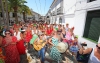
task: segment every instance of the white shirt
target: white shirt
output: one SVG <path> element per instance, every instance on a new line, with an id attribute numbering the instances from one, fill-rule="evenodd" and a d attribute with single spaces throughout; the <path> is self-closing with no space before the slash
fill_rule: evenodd
<path id="1" fill-rule="evenodd" d="M 94 54 L 94 47 L 93 50 L 90 56 L 88 63 L 100 63 L 100 61 Z"/>
<path id="2" fill-rule="evenodd" d="M 32 35 L 35 34 L 39 33 L 38 32 L 36 29 L 36 31 L 32 30 Z"/>
<path id="3" fill-rule="evenodd" d="M 18 38 L 16 39 L 19 40 L 21 39 L 20 34 L 22 32 L 18 32 L 17 36 L 15 31 L 14 36 Z"/>

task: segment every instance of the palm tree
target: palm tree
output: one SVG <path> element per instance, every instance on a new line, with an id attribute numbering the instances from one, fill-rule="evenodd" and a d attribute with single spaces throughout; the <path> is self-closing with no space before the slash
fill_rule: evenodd
<path id="1" fill-rule="evenodd" d="M 14 11 L 16 23 L 18 23 L 18 15 L 17 17 L 18 8 L 20 8 L 24 3 L 28 3 L 24 0 L 8 0 L 9 4 L 10 4 Z"/>
<path id="2" fill-rule="evenodd" d="M 3 9 L 4 7 L 4 11 L 6 15 L 3 17 L 7 17 L 5 19 L 5 26 L 6 24 L 8 28 L 9 26 L 9 20 L 8 7 L 8 0 L 2 0 L 2 2 L 4 6 Z"/>
<path id="3" fill-rule="evenodd" d="M 30 15 L 32 15 L 32 13 L 30 9 L 27 5 L 23 5 L 19 8 L 22 8 L 20 9 L 19 10 L 21 14 L 22 12 L 24 21 L 26 21 L 26 19 L 25 19 L 27 14 Z"/>
<path id="4" fill-rule="evenodd" d="M 2 11 L 3 18 L 4 24 L 5 26 L 6 24 L 4 12 L 4 8 L 2 0 L 0 0 L 0 4 Z"/>
<path id="5" fill-rule="evenodd" d="M 9 26 L 9 22 L 8 11 L 8 0 L 5 0 L 5 4 L 6 10 L 6 22 L 8 28 Z"/>

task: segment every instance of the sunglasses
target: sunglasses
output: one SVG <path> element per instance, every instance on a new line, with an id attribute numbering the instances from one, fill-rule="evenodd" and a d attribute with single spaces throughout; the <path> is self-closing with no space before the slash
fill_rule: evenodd
<path id="1" fill-rule="evenodd" d="M 11 33 L 5 33 L 6 35 Z"/>
<path id="2" fill-rule="evenodd" d="M 96 46 L 99 50 L 100 48 L 97 44 Z"/>
<path id="3" fill-rule="evenodd" d="M 4 34 L 7 35 L 11 33 L 7 32 Z"/>

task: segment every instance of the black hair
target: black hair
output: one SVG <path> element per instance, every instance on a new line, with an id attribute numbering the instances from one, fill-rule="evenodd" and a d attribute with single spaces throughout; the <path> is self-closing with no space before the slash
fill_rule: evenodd
<path id="1" fill-rule="evenodd" d="M 4 32 L 7 33 L 5 32 L 10 32 L 10 36 L 13 36 L 12 32 L 8 29 Z"/>

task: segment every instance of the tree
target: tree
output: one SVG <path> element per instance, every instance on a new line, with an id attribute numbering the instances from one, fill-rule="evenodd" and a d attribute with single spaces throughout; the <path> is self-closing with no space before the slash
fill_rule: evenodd
<path id="1" fill-rule="evenodd" d="M 8 0 L 1 0 L 2 2 L 3 7 L 3 11 L 2 14 L 6 13 L 4 14 L 7 14 L 5 16 L 3 15 L 4 20 L 5 20 L 4 25 L 8 25 L 6 26 L 9 27 L 9 21 L 8 8 Z M 5 18 L 5 17 L 6 17 L 7 18 Z"/>
<path id="2" fill-rule="evenodd" d="M 20 8 L 24 3 L 28 3 L 24 0 L 8 0 L 8 1 L 10 5 L 13 9 L 14 10 L 15 18 L 16 23 L 18 23 L 18 15 L 17 17 L 18 8 Z"/>
<path id="3" fill-rule="evenodd" d="M 3 18 L 4 24 L 5 26 L 6 24 L 4 12 L 4 8 L 2 0 L 0 0 L 0 5 L 1 3 L 0 7 L 1 6 Z"/>
<path id="4" fill-rule="evenodd" d="M 8 29 L 9 27 L 9 23 L 8 12 L 8 0 L 5 0 L 5 4 L 6 10 L 6 22 Z"/>
<path id="5" fill-rule="evenodd" d="M 21 14 L 22 12 L 24 21 L 26 21 L 25 16 L 26 18 L 26 14 L 31 15 L 32 15 L 32 13 L 30 9 L 27 5 L 23 5 L 19 8 L 22 8 L 20 9 L 19 10 Z"/>

